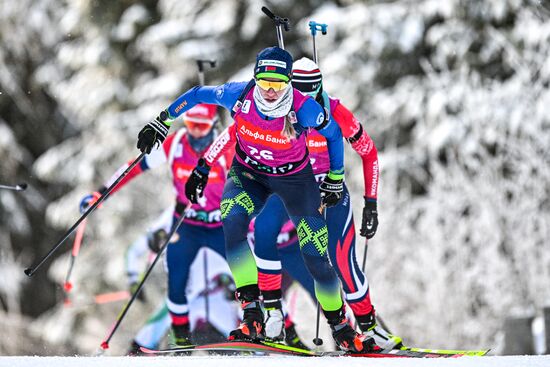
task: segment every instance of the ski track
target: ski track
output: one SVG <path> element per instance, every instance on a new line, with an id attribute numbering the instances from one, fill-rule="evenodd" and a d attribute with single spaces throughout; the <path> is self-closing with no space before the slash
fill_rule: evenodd
<path id="1" fill-rule="evenodd" d="M 550 354 L 545 356 L 465 357 L 454 359 L 431 359 L 387 358 L 383 359 L 369 358 L 367 362 L 364 358 L 338 357 L 305 357 L 283 356 L 204 356 L 182 357 L 42 357 L 34 356 L 0 357 L 0 367 L 49 367 L 53 366 L 58 367 L 72 366 L 85 367 L 97 367 L 101 366 L 114 367 L 148 367 L 152 366 L 159 367 L 223 367 L 241 364 L 247 360 L 265 367 L 297 366 L 304 367 L 333 367 L 340 366 L 353 367 L 358 366 L 379 367 L 423 367 L 427 366 L 474 367 L 496 366 L 501 367 L 550 367 Z"/>

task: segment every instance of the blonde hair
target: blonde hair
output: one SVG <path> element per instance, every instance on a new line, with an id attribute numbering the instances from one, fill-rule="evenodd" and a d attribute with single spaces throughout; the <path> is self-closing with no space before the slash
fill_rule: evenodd
<path id="1" fill-rule="evenodd" d="M 292 118 L 290 115 L 293 111 L 287 115 L 286 117 L 285 115 L 284 125 L 283 129 L 281 133 L 284 137 L 291 140 L 296 139 L 296 131 L 293 125 Z M 295 113 L 294 115 L 294 120 L 295 118 Z"/>

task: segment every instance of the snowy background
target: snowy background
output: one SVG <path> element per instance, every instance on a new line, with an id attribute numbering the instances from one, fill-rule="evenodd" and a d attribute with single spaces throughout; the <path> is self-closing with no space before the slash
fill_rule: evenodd
<path id="1" fill-rule="evenodd" d="M 311 55 L 311 41 L 306 23 L 310 20 L 329 24 L 328 36 L 318 36 L 317 43 L 325 89 L 357 114 L 378 147 L 381 171 L 379 198 L 380 229 L 369 245 L 367 268 L 373 302 L 390 329 L 411 345 L 456 348 L 502 348 L 502 327 L 506 316 L 540 312 L 541 307 L 550 303 L 550 118 L 547 110 L 550 103 L 550 5 L 540 0 L 293 1 L 281 0 L 268 4 L 275 13 L 290 17 L 294 29 L 285 35 L 285 44 L 296 58 Z M 90 218 L 83 246 L 73 275 L 75 306 L 63 308 L 61 287 L 68 264 L 70 239 L 31 280 L 22 271 L 42 257 L 78 217 L 78 202 L 83 195 L 98 188 L 121 164 L 138 155 L 134 142 L 141 127 L 186 89 L 198 83 L 194 58 L 216 58 L 220 67 L 206 73 L 209 85 L 251 78 L 254 55 L 264 47 L 276 44 L 275 29 L 259 8 L 267 3 L 250 0 L 123 0 L 8 0 L 0 2 L 0 184 L 30 183 L 25 193 L 0 190 L 0 330 L 10 330 L 10 338 L 0 338 L 0 355 L 64 355 L 93 353 L 117 316 L 121 303 L 98 306 L 91 303 L 95 294 L 126 289 L 123 251 L 173 199 L 167 168 L 148 173 L 114 196 Z M 136 329 L 155 303 L 134 306 L 111 344 L 111 355 L 122 355 Z M 347 177 L 355 202 L 356 219 L 361 218 L 363 184 L 359 158 L 349 149 L 347 156 Z M 310 301 L 302 299 L 299 330 L 311 340 L 315 308 Z M 160 266 L 146 287 L 150 300 L 162 296 L 164 281 Z M 363 257 L 362 238 L 358 244 L 358 256 Z"/>

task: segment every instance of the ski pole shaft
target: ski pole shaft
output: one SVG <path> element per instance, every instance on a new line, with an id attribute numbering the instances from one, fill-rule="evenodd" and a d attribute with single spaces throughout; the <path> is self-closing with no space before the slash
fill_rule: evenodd
<path id="1" fill-rule="evenodd" d="M 320 313 L 321 309 L 319 301 L 317 299 L 317 305 L 316 326 L 316 332 L 314 340 L 313 338 L 313 342 L 316 346 L 320 346 L 323 344 L 323 340 L 319 337 L 320 319 Z M 326 222 L 326 207 L 322 202 L 319 208 L 319 210 Z"/>
<path id="2" fill-rule="evenodd" d="M 367 256 L 368 248 L 368 240 L 369 239 L 365 238 L 365 243 L 363 257 L 362 263 L 362 267 L 361 269 L 363 273 L 365 272 Z"/>
<path id="3" fill-rule="evenodd" d="M 282 26 L 281 25 L 277 25 L 276 29 L 277 33 L 278 44 L 281 49 L 285 49 L 284 42 L 284 40 L 282 30 Z"/>
<path id="4" fill-rule="evenodd" d="M 92 213 L 110 194 L 116 186 L 135 166 L 139 164 L 144 157 L 146 153 L 142 152 L 129 166 L 109 187 L 104 194 L 100 196 L 96 202 L 89 208 L 86 211 L 75 223 L 62 237 L 48 252 L 39 262 L 36 266 L 27 268 L 24 271 L 25 274 L 30 277 L 34 275 L 34 274 L 43 264 L 61 245 L 74 231 L 88 215 Z"/>
<path id="5" fill-rule="evenodd" d="M 25 183 L 20 183 L 14 186 L 8 185 L 0 185 L 0 189 L 3 189 L 17 191 L 25 191 L 28 185 Z"/>
<path id="6" fill-rule="evenodd" d="M 205 249 L 203 257 L 204 279 L 204 283 L 206 292 L 204 293 L 205 301 L 205 314 L 206 322 L 210 322 L 209 313 L 209 293 L 208 289 L 209 289 L 208 283 L 209 285 L 208 268 L 208 256 L 206 251 Z"/>
<path id="7" fill-rule="evenodd" d="M 313 342 L 316 346 L 320 346 L 323 344 L 323 340 L 319 337 L 320 319 L 320 305 L 318 301 L 317 302 L 317 306 L 316 325 L 316 332 L 314 340 L 313 338 Z"/>
<path id="8" fill-rule="evenodd" d="M 109 332 L 107 337 L 101 344 L 101 348 L 105 350 L 109 348 L 109 343 L 115 333 L 116 332 L 129 309 L 139 294 L 142 289 L 145 282 L 149 276 L 153 269 L 155 265 L 161 257 L 171 238 L 177 230 L 183 221 L 189 209 L 193 203 L 189 202 L 184 211 L 180 216 L 175 224 L 173 224 L 171 230 L 162 246 L 161 246 L 160 250 L 140 281 L 136 290 L 132 295 L 129 301 L 125 305 Z"/>
<path id="9" fill-rule="evenodd" d="M 205 84 L 204 71 L 204 65 L 206 64 L 210 65 L 211 69 L 216 67 L 216 60 L 201 59 L 197 59 L 196 61 L 198 69 L 199 77 L 199 82 L 200 86 Z"/>
<path id="10" fill-rule="evenodd" d="M 313 61 L 319 66 L 318 61 L 316 45 L 316 38 L 317 31 L 321 31 L 322 35 L 326 35 L 328 26 L 327 24 L 319 23 L 318 23 L 314 21 L 310 21 L 309 24 L 310 31 L 312 36 L 313 52 Z"/>
<path id="11" fill-rule="evenodd" d="M 86 226 L 87 221 L 85 218 L 77 229 L 72 251 L 71 254 L 70 263 L 65 280 L 64 288 L 67 293 L 72 289 L 72 285 L 70 279 L 76 258 L 78 255 L 81 244 Z"/>

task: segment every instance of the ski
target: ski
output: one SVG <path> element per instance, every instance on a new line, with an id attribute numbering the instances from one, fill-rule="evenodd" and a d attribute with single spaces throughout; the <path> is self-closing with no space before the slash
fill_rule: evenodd
<path id="1" fill-rule="evenodd" d="M 257 342 L 236 341 L 232 342 L 225 342 L 200 345 L 192 345 L 182 346 L 159 350 L 150 349 L 141 346 L 140 349 L 143 353 L 150 354 L 168 354 L 173 353 L 175 354 L 196 351 L 230 351 L 260 353 L 271 353 L 302 356 L 316 356 L 318 353 L 304 349 L 287 346 L 283 344 L 268 342 Z"/>
<path id="2" fill-rule="evenodd" d="M 436 349 L 421 348 L 409 347 L 400 347 L 401 350 L 417 352 L 435 353 L 440 354 L 460 354 L 466 356 L 484 356 L 491 351 L 489 349 L 471 350 L 458 350 Z"/>
<path id="3" fill-rule="evenodd" d="M 217 351 L 222 352 L 226 351 L 256 353 L 269 354 L 278 354 L 311 357 L 332 357 L 336 356 L 357 357 L 382 358 L 456 358 L 464 356 L 480 356 L 485 354 L 489 351 L 482 350 L 478 351 L 456 350 L 437 350 L 417 348 L 399 349 L 395 349 L 387 351 L 367 353 L 349 353 L 341 351 L 323 352 L 317 352 L 305 349 L 296 348 L 282 344 L 267 341 L 259 342 L 235 341 L 233 342 L 227 342 L 198 345 L 191 345 L 158 350 L 141 347 L 141 351 L 146 354 L 170 354 L 187 353 L 195 351 Z"/>

